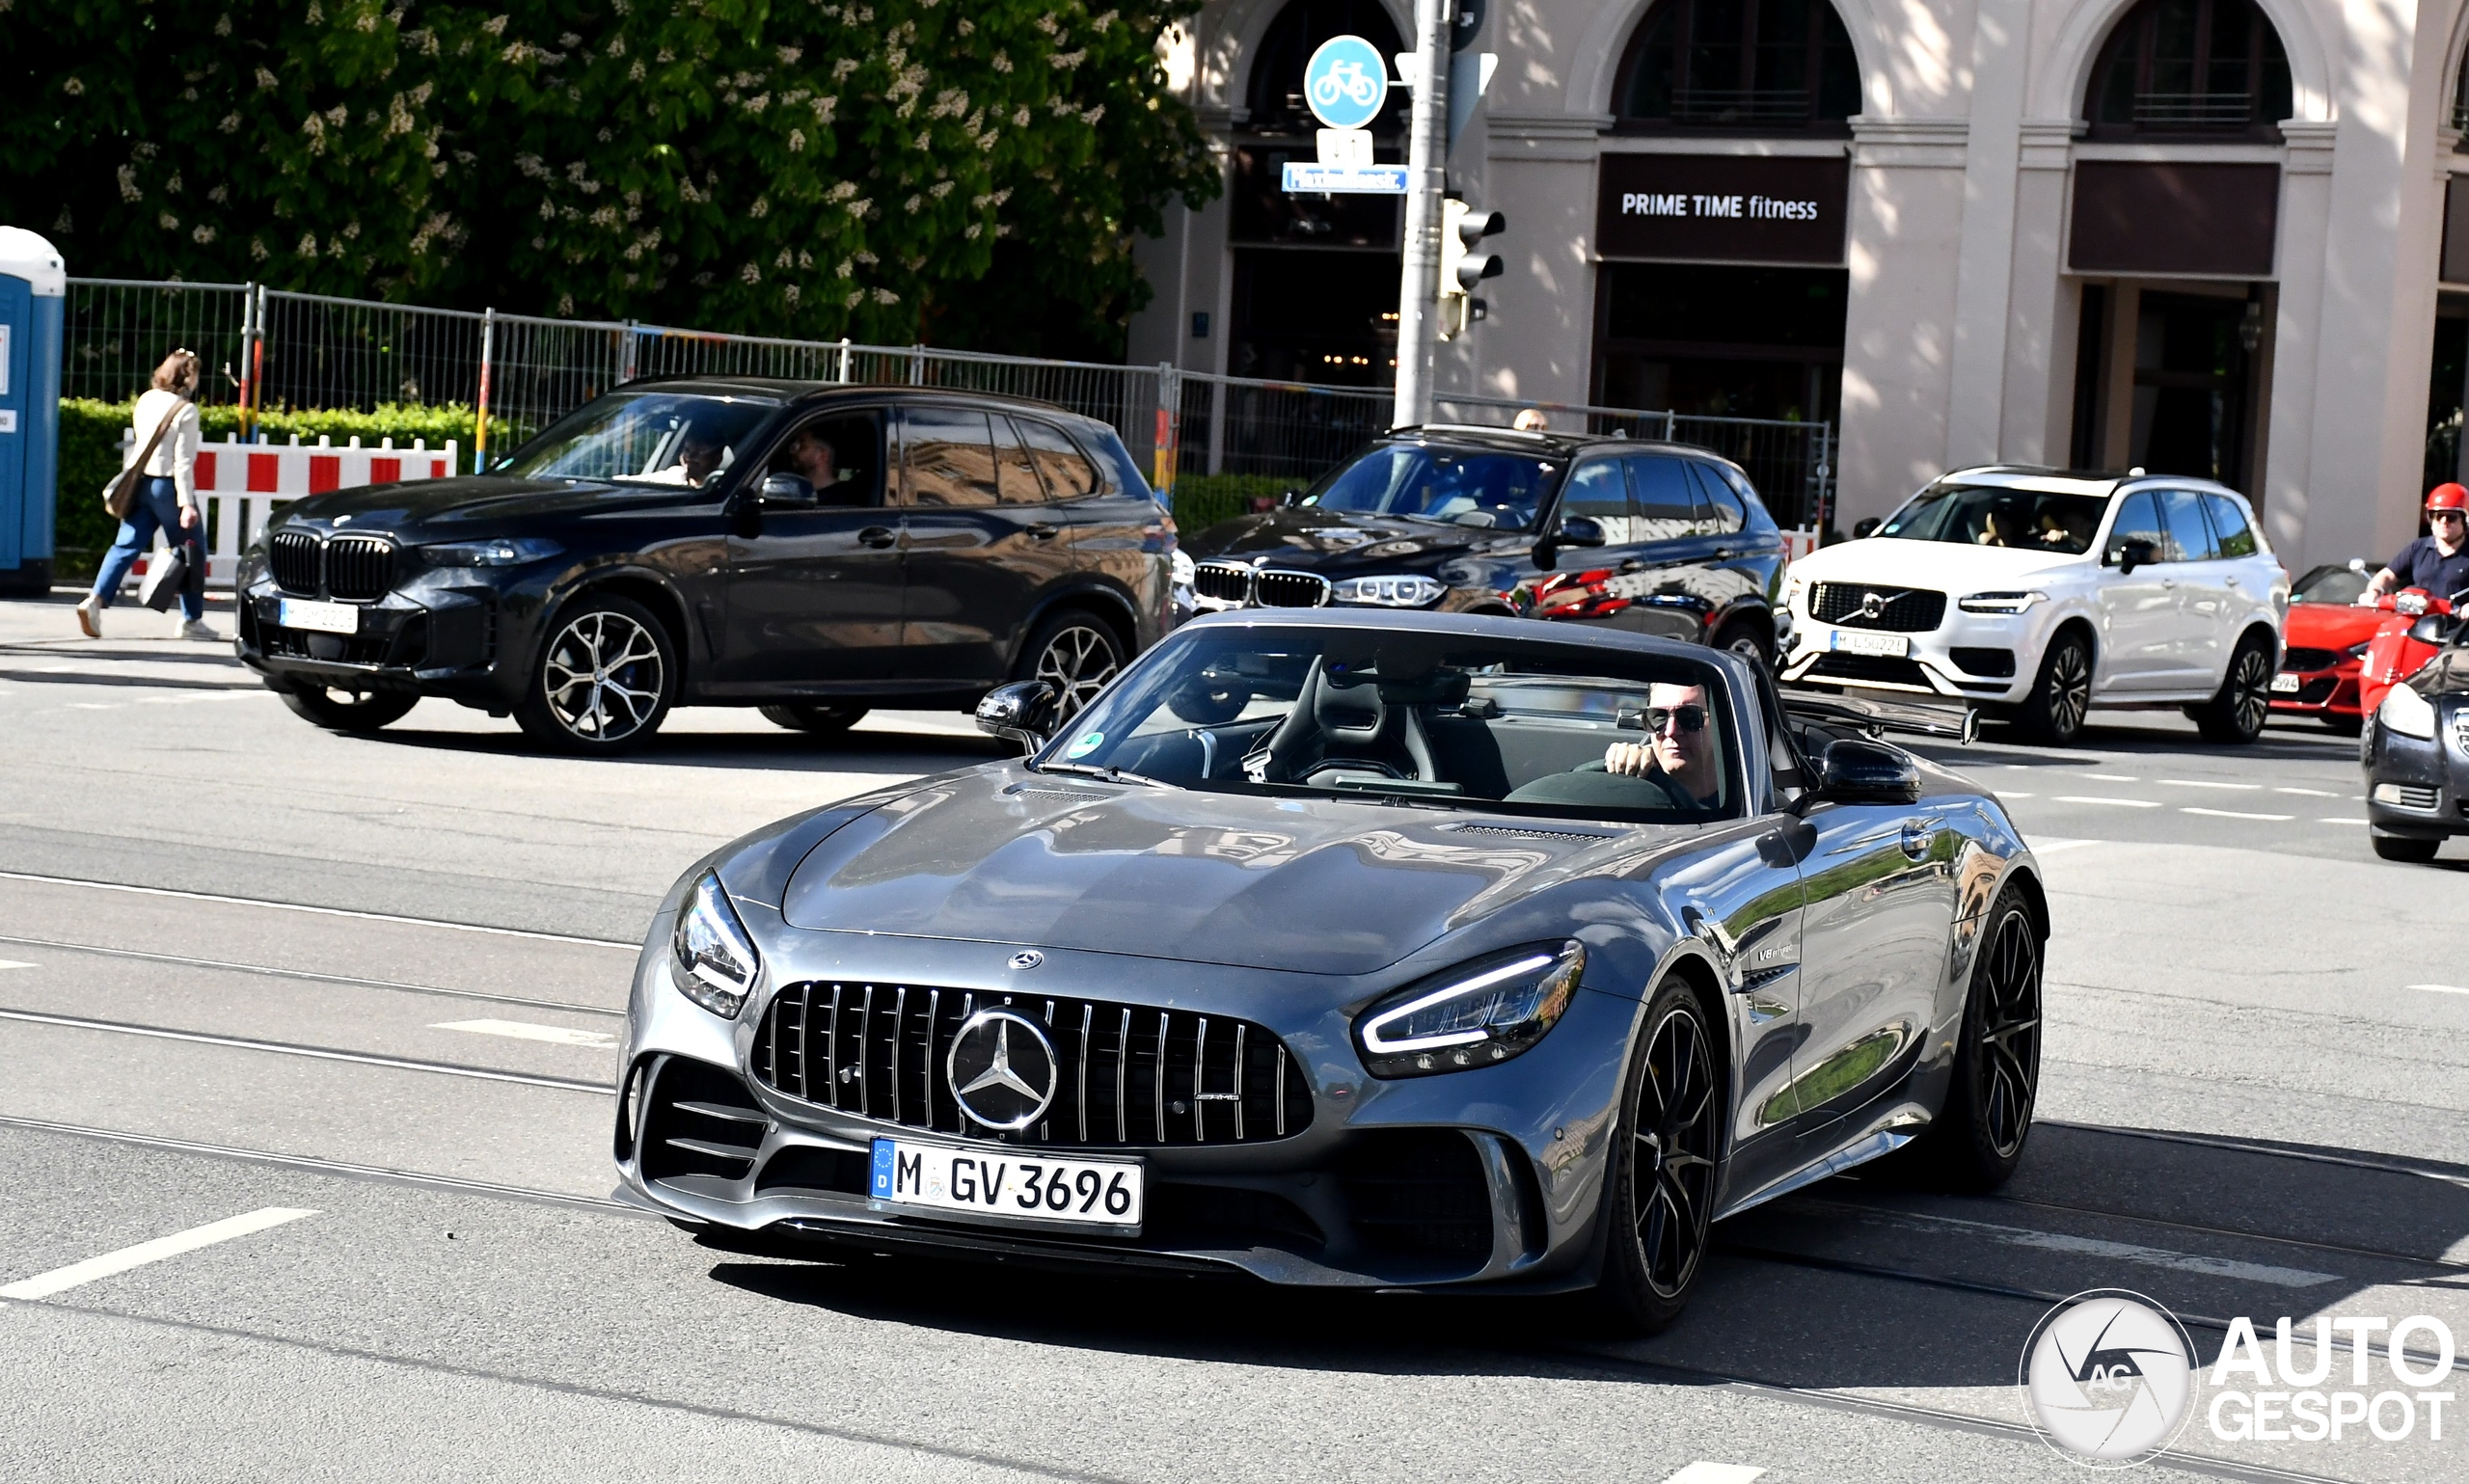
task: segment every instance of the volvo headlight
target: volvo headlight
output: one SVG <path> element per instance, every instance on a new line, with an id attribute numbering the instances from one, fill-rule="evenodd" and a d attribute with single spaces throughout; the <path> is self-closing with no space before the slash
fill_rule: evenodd
<path id="1" fill-rule="evenodd" d="M 542 538 L 524 537 L 426 545 L 419 549 L 431 565 L 439 567 L 480 568 L 522 565 L 561 554 L 563 549 L 558 543 Z"/>
<path id="2" fill-rule="evenodd" d="M 2384 727 L 2398 734 L 2430 741 L 2436 736 L 2437 718 L 2433 706 L 2423 695 L 2407 685 L 2397 685 L 2390 689 L 2378 708 L 2377 718 Z"/>
<path id="3" fill-rule="evenodd" d="M 1190 588 L 1195 580 L 1196 572 L 1195 563 L 1188 553 L 1179 547 L 1170 554 L 1171 582 L 1178 588 Z"/>
<path id="4" fill-rule="evenodd" d="M 2011 615 L 2023 613 L 2036 604 L 2047 600 L 2047 594 L 2039 591 L 1993 591 L 1968 595 L 1959 600 L 1958 606 L 1962 610 L 1974 613 Z"/>
<path id="5" fill-rule="evenodd" d="M 672 935 L 671 980 L 682 994 L 722 1018 L 735 1018 L 755 983 L 760 958 L 715 874 L 707 872 L 695 883 L 685 902 Z"/>
<path id="6" fill-rule="evenodd" d="M 1333 583 L 1332 597 L 1335 603 L 1397 607 L 1423 607 L 1439 601 L 1449 589 L 1445 584 L 1429 577 L 1414 575 L 1358 577 L 1341 580 Z"/>
<path id="7" fill-rule="evenodd" d="M 1587 955 L 1582 943 L 1572 940 L 1554 947 L 1537 947 L 1466 966 L 1388 996 L 1375 1004 L 1357 1023 L 1357 1038 L 1367 1069 L 1374 1076 L 1388 1078 L 1418 1076 L 1497 1064 L 1532 1048 L 1563 1014 L 1582 976 Z"/>

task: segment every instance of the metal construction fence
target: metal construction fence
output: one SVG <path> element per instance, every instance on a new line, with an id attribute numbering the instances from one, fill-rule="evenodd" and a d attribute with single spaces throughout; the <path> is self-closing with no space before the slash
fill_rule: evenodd
<path id="1" fill-rule="evenodd" d="M 64 394 L 116 401 L 134 395 L 165 354 L 182 345 L 199 353 L 208 371 L 203 399 L 249 409 L 367 410 L 383 404 L 459 405 L 475 410 L 475 458 L 506 451 L 603 391 L 640 376 L 708 374 L 979 390 L 1049 401 L 1112 424 L 1182 509 L 1209 519 L 1315 479 L 1390 425 L 1392 395 L 1386 389 L 1277 382 L 1180 371 L 1170 365 L 1127 366 L 934 349 L 777 338 L 612 321 L 581 321 L 417 307 L 293 293 L 262 285 L 70 279 Z M 1557 430 L 1677 440 L 1716 450 L 1743 466 L 1781 525 L 1822 528 L 1831 508 L 1832 424 L 1742 418 L 1454 393 L 1440 396 L 1436 412 L 1447 420 L 1500 425 L 1533 408 Z"/>

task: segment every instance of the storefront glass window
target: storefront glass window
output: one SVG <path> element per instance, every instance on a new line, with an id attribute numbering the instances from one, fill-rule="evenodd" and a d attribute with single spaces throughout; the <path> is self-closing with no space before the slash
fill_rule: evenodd
<path id="1" fill-rule="evenodd" d="M 2094 71 L 2087 111 L 2097 135 L 2274 135 L 2278 122 L 2294 111 L 2289 66 L 2275 30 L 2251 0 L 2144 0 L 2114 29 Z"/>
<path id="2" fill-rule="evenodd" d="M 1620 74 L 1624 81 L 1617 106 L 1623 126 L 1657 128 L 1694 127 L 1760 132 L 1820 128 L 1839 131 L 1860 105 L 1859 75 L 1847 32 L 1829 0 L 1663 0 L 1635 33 Z"/>

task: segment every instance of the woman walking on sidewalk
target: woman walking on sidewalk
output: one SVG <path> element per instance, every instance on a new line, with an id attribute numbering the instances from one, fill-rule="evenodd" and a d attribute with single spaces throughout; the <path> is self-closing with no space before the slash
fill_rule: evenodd
<path id="1" fill-rule="evenodd" d="M 142 472 L 136 499 L 120 526 L 116 541 L 105 557 L 90 594 L 77 607 L 81 629 L 88 637 L 101 637 L 101 616 L 137 558 L 149 547 L 159 528 L 175 546 L 184 546 L 189 574 L 179 593 L 184 619 L 181 637 L 215 641 L 222 636 L 203 622 L 204 522 L 195 492 L 194 470 L 201 441 L 199 413 L 190 398 L 201 374 L 198 357 L 183 348 L 173 353 L 152 372 L 151 389 L 138 398 L 132 418 L 136 439 L 128 455 L 132 459 L 153 439 L 159 426 L 163 435 Z"/>

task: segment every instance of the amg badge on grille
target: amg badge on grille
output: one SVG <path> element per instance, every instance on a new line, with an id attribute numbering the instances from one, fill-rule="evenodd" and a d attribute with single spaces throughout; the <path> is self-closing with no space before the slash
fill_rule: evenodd
<path id="1" fill-rule="evenodd" d="M 1008 1009 L 988 1009 L 971 1015 L 957 1031 L 947 1058 L 947 1072 L 956 1101 L 974 1122 L 998 1131 L 1016 1131 L 1033 1124 L 1051 1105 L 1059 1083 L 1060 1060 L 1042 1027 L 1026 1016 Z"/>

